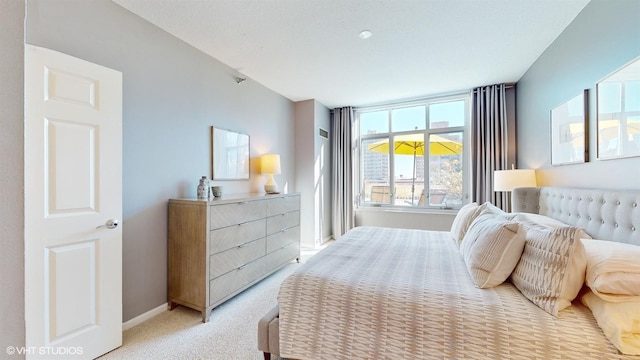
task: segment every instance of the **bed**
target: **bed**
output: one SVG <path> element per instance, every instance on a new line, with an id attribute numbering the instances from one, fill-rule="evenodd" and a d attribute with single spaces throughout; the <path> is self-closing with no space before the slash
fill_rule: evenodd
<path id="1" fill-rule="evenodd" d="M 520 359 L 543 358 L 583 359 L 587 358 L 638 359 L 638 356 L 623 355 L 602 330 L 590 309 L 580 302 L 584 287 L 572 303 L 559 307 L 559 300 L 550 304 L 539 288 L 520 285 L 527 277 L 526 253 L 533 254 L 529 234 L 538 231 L 537 224 L 528 224 L 526 245 L 523 237 L 522 257 L 507 280 L 497 285 L 478 288 L 478 278 L 487 279 L 486 273 L 470 271 L 468 243 L 455 241 L 450 232 L 370 227 L 358 227 L 309 260 L 282 283 L 278 297 L 278 307 L 265 316 L 259 325 L 259 350 L 291 359 L 443 359 L 464 358 L 475 359 L 498 358 Z M 590 189 L 538 187 L 516 189 L 512 194 L 514 212 L 535 213 L 567 223 L 571 238 L 589 237 L 640 246 L 640 191 L 613 191 Z M 583 243 L 575 240 L 572 249 Z M 565 256 L 568 263 L 573 256 Z"/>

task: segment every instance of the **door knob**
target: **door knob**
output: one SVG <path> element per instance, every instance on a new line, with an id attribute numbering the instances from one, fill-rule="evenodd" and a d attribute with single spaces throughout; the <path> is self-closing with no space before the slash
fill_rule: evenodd
<path id="1" fill-rule="evenodd" d="M 96 229 L 100 229 L 104 228 L 111 229 L 115 229 L 118 225 L 118 220 L 116 219 L 110 219 L 106 221 L 104 225 L 97 226 Z"/>

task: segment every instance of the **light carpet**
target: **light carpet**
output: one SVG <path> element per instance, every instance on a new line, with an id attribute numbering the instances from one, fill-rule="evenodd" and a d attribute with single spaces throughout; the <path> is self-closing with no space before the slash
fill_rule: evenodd
<path id="1" fill-rule="evenodd" d="M 281 282 L 301 265 L 293 262 L 213 310 L 208 323 L 203 323 L 200 312 L 181 306 L 171 311 L 164 312 L 128 330 L 123 333 L 123 346 L 108 353 L 98 359 L 104 360 L 119 359 L 195 359 L 246 360 L 263 359 L 263 354 L 257 350 L 257 326 L 259 319 L 277 304 L 277 295 Z M 303 254 L 302 261 L 311 254 Z M 280 359 L 272 355 L 272 360 Z"/>

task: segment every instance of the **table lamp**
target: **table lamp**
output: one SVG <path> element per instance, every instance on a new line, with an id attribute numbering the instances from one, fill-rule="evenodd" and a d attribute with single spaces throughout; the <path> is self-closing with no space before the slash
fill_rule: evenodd
<path id="1" fill-rule="evenodd" d="M 494 171 L 494 191 L 498 192 L 499 191 L 510 192 L 519 187 L 532 187 L 536 186 L 535 170 L 531 169 L 515 169 L 513 165 L 511 170 L 498 170 Z M 511 211 L 510 207 L 510 203 L 507 203 L 505 211 Z"/>
<path id="2" fill-rule="evenodd" d="M 510 170 L 498 170 L 494 172 L 494 191 L 504 191 L 509 192 L 518 187 L 527 187 L 536 186 L 535 170 L 531 169 L 512 169 Z"/>
<path id="3" fill-rule="evenodd" d="M 280 155 L 276 154 L 266 154 L 261 156 L 261 173 L 268 175 L 268 179 L 264 186 L 265 192 L 268 194 L 275 194 L 279 193 L 277 184 L 274 179 L 274 175 L 281 173 L 280 159 Z"/>

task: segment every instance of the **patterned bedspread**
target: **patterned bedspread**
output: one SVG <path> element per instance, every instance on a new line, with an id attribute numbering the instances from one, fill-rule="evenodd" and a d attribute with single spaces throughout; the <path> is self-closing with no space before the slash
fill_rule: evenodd
<path id="1" fill-rule="evenodd" d="M 639 359 L 620 355 L 604 336 L 587 308 L 577 303 L 564 310 L 555 318 L 537 307 L 523 296 L 509 282 L 491 289 L 475 288 L 459 253 L 448 232 L 366 227 L 358 227 L 312 258 L 283 282 L 278 298 L 280 309 L 280 356 L 292 359 L 558 359 Z"/>

